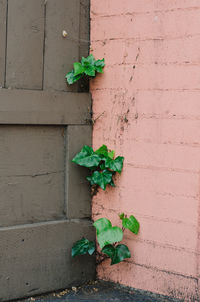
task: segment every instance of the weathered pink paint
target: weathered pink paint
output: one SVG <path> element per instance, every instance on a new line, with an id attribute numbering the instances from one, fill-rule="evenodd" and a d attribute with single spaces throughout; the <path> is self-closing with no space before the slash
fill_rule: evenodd
<path id="1" fill-rule="evenodd" d="M 129 286 L 185 299 L 185 301 L 200 300 L 200 159 L 200 37 L 200 0 L 195 0 L 91 0 L 91 50 L 98 59 L 104 57 L 106 62 L 105 73 L 90 82 L 93 101 L 94 118 L 98 118 L 94 124 L 93 141 L 94 148 L 98 148 L 103 143 L 116 150 L 116 154 L 125 156 L 124 170 L 120 177 L 116 178 L 116 189 L 110 188 L 105 192 L 101 191 L 93 198 L 93 219 L 107 216 L 115 224 L 119 224 L 118 215 L 122 211 L 136 216 L 142 225 L 138 236 L 125 232 L 124 242 L 130 247 L 132 257 L 129 261 L 110 267 L 108 262 L 98 267 L 98 274 L 100 278 L 122 283 Z"/>

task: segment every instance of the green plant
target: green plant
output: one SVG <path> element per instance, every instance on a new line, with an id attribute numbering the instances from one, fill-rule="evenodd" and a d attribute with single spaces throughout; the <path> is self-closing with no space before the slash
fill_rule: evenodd
<path id="1" fill-rule="evenodd" d="M 83 255 L 88 253 L 90 256 L 96 252 L 97 258 L 97 262 L 100 263 L 107 258 L 111 258 L 111 265 L 116 264 L 123 261 L 123 260 L 131 257 L 131 254 L 127 246 L 123 244 L 117 244 L 122 241 L 125 229 L 129 230 L 133 233 L 137 235 L 138 234 L 140 225 L 136 218 L 132 214 L 129 218 L 123 213 L 119 215 L 119 216 L 122 221 L 122 228 L 115 226 L 113 227 L 110 221 L 106 218 L 101 218 L 95 221 L 93 225 L 96 228 L 97 240 L 101 252 L 95 249 L 95 242 L 89 240 L 85 238 L 83 238 L 75 243 L 72 248 L 72 257 L 79 255 Z"/>
<path id="2" fill-rule="evenodd" d="M 114 150 L 109 151 L 106 145 L 102 145 L 99 149 L 95 151 L 89 146 L 85 145 L 81 150 L 71 161 L 81 166 L 89 168 L 91 171 L 91 175 L 86 178 L 91 184 L 93 186 L 100 186 L 104 191 L 107 185 L 115 186 L 113 179 L 113 177 L 116 172 L 121 173 L 123 166 L 124 157 L 120 156 L 114 158 L 115 154 Z"/>
<path id="3" fill-rule="evenodd" d="M 94 56 L 91 53 L 87 58 L 83 57 L 82 56 L 81 62 L 76 62 L 72 65 L 74 65 L 74 69 L 66 74 L 66 79 L 68 84 L 72 84 L 74 83 L 84 76 L 95 77 L 96 73 L 96 72 L 101 73 L 103 73 L 103 69 L 105 65 L 104 59 L 100 60 L 95 60 Z"/>

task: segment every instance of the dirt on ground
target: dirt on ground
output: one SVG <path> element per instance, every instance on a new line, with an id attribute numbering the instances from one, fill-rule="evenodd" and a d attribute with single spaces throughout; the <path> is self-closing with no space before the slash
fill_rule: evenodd
<path id="1" fill-rule="evenodd" d="M 179 300 L 167 297 L 146 292 L 140 290 L 136 290 L 121 286 L 110 282 L 100 281 L 92 281 L 80 287 L 74 287 L 60 291 L 41 296 L 27 298 L 29 299 L 19 300 L 16 302 L 105 302 L 165 302 L 183 302 L 183 300 Z"/>

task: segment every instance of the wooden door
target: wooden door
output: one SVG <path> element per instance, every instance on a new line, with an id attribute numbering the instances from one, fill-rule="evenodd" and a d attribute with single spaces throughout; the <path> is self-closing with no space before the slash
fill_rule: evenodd
<path id="1" fill-rule="evenodd" d="M 90 117 L 91 101 L 89 93 L 82 91 L 86 88 L 79 85 L 67 86 L 65 80 L 65 73 L 72 69 L 72 63 L 88 53 L 89 27 L 89 0 L 0 0 L 0 159 L 0 301 L 15 299 L 64 288 L 72 285 L 76 285 L 94 277 L 95 272 L 94 259 L 85 256 L 73 260 L 70 255 L 72 244 L 83 236 L 94 238 L 94 233 L 91 227 L 90 216 L 90 197 L 89 188 L 85 178 L 86 171 L 72 164 L 71 159 L 80 149 L 83 145 L 91 143 L 91 127 L 87 124 Z M 64 29 L 69 35 L 65 38 L 61 35 Z"/>

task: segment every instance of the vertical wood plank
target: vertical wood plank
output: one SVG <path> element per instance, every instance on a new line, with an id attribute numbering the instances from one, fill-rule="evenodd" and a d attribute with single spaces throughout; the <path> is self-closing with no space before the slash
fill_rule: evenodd
<path id="1" fill-rule="evenodd" d="M 90 40 L 90 0 L 80 0 L 80 60 L 82 56 L 88 56 L 89 52 Z"/>
<path id="2" fill-rule="evenodd" d="M 43 65 L 43 52 L 44 30 L 44 0 L 8 0 L 8 25 L 7 48 L 7 55 L 6 86 L 9 87 L 29 89 L 42 89 Z"/>
<path id="3" fill-rule="evenodd" d="M 79 53 L 80 59 L 79 57 L 80 61 L 82 57 L 87 57 L 89 53 L 90 43 L 90 0 L 80 0 L 80 36 Z M 85 78 L 82 78 L 79 82 L 79 91 L 83 91 L 85 92 L 89 91 L 89 80 Z"/>
<path id="4" fill-rule="evenodd" d="M 44 76 L 44 89 L 60 90 L 65 91 L 70 91 L 77 90 L 77 85 L 69 86 L 66 85 L 65 74 L 71 70 L 72 70 L 74 62 L 79 60 L 79 34 L 80 0 L 48 0 L 46 7 L 46 24 L 45 53 Z M 66 38 L 62 37 L 62 33 L 64 29 L 68 34 Z"/>
<path id="5" fill-rule="evenodd" d="M 0 0 L 0 87 L 4 87 L 5 75 L 5 60 L 6 42 L 6 32 L 7 6 L 7 0 Z"/>
<path id="6" fill-rule="evenodd" d="M 66 210 L 67 218 L 71 219 L 74 218 L 87 218 L 91 216 L 91 197 L 89 185 L 88 181 L 86 180 L 86 176 L 88 176 L 88 169 L 79 166 L 72 162 L 72 158 L 79 152 L 84 145 L 91 145 L 92 137 L 92 127 L 89 125 L 85 125 L 83 126 L 68 126 L 67 131 L 66 140 L 67 138 L 66 167 L 66 194 L 65 198 L 66 202 Z"/>

